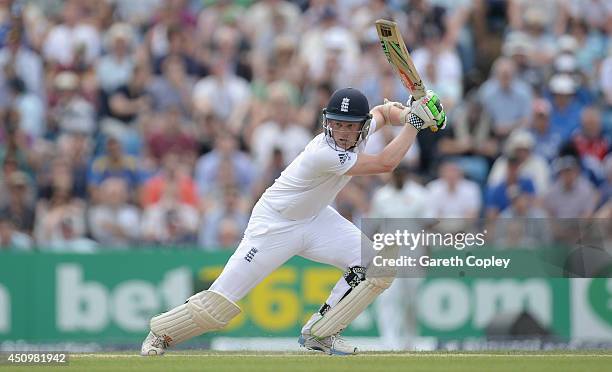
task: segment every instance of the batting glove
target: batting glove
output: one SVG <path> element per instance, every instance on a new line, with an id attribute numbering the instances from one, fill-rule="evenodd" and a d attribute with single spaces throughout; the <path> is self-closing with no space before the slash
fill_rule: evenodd
<path id="1" fill-rule="evenodd" d="M 420 99 L 416 100 L 411 96 L 408 102 L 410 109 L 410 115 L 406 115 L 407 122 L 415 127 L 419 131 L 426 128 L 430 128 L 434 132 L 440 129 L 444 129 L 447 121 L 447 117 L 439 97 L 436 93 L 431 90 L 428 90 L 425 96 Z"/>

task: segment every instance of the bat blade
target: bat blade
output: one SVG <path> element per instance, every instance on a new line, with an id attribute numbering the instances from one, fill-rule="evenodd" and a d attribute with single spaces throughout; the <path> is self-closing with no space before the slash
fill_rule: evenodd
<path id="1" fill-rule="evenodd" d="M 377 31 L 383 51 L 388 61 L 398 75 L 403 85 L 408 89 L 415 99 L 420 99 L 426 95 L 426 88 L 415 66 L 403 40 L 397 23 L 389 20 L 380 19 L 375 22 Z M 430 126 L 431 131 L 435 132 L 439 129 L 435 126 Z"/>
<path id="2" fill-rule="evenodd" d="M 397 23 L 389 20 L 379 19 L 375 23 L 383 51 L 388 61 L 399 76 L 403 84 L 412 94 L 417 99 L 425 96 L 425 87 L 419 74 L 415 67 L 413 62 L 403 40 Z"/>

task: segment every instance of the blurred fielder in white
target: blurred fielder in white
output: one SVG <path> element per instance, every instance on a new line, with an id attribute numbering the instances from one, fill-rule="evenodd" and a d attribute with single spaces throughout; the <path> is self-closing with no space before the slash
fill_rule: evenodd
<path id="1" fill-rule="evenodd" d="M 241 311 L 236 303 L 267 276 L 293 256 L 297 255 L 319 262 L 333 265 L 345 271 L 325 303 L 310 319 L 302 329 L 299 343 L 306 348 L 332 354 L 355 354 L 357 348 L 346 343 L 339 335 L 382 291 L 389 287 L 395 276 L 371 273 L 367 266 L 372 257 L 362 257 L 362 235 L 360 230 L 329 206 L 339 192 L 353 176 L 386 173 L 396 168 L 411 146 L 420 130 L 434 126 L 444 128 L 447 119 L 438 97 L 432 90 L 419 100 L 410 99 L 408 108 L 397 102 L 386 102 L 370 110 L 366 97 L 356 89 L 346 88 L 335 91 L 322 115 L 324 132 L 315 137 L 262 196 L 255 206 L 243 238 L 221 274 L 209 289 L 198 293 L 189 298 L 186 303 L 152 318 L 150 323 L 151 331 L 142 344 L 141 355 L 161 355 L 169 347 L 204 333 L 225 327 Z M 380 153 L 373 155 L 362 153 L 369 135 L 388 124 L 402 125 L 402 130 Z M 372 249 L 365 251 L 374 256 Z"/>
<path id="2" fill-rule="evenodd" d="M 406 229 L 414 231 L 419 231 L 424 227 L 419 220 L 427 216 L 427 190 L 422 186 L 409 178 L 409 170 L 403 163 L 394 170 L 388 183 L 373 195 L 371 211 L 368 217 L 372 219 L 367 227 L 374 231 L 363 231 L 369 235 L 376 232 L 391 233 L 399 229 Z M 374 304 L 378 329 L 381 337 L 384 349 L 391 350 L 401 350 L 412 349 L 412 337 L 417 335 L 417 320 L 416 297 L 421 278 L 417 276 L 424 275 L 421 269 L 411 268 L 410 278 L 397 277 L 389 288 L 378 297 Z M 420 247 L 413 254 L 417 257 L 421 251 Z"/>

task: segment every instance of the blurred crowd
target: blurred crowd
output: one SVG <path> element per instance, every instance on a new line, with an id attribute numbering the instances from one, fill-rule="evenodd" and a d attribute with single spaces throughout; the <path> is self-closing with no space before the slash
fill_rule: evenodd
<path id="1" fill-rule="evenodd" d="M 242 237 L 253 203 L 320 129 L 320 113 L 334 89 L 352 86 L 364 91 L 372 107 L 387 98 L 406 102 L 408 95 L 382 54 L 374 25 L 376 18 L 396 19 L 426 85 L 440 93 L 450 121 L 444 133 L 421 133 L 402 165 L 391 175 L 354 178 L 334 202 L 341 215 L 358 224 L 362 217 L 560 217 L 612 217 L 612 2 L 604 0 L 258 0 L 0 0 L 0 248 L 85 252 L 108 248 L 171 247 L 195 246 L 209 250 L 235 247 Z M 397 128 L 385 128 L 370 139 L 367 152 L 377 152 L 394 137 Z"/>

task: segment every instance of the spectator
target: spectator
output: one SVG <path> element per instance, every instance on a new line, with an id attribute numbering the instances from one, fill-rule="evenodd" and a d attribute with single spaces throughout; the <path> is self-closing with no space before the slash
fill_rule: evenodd
<path id="1" fill-rule="evenodd" d="M 269 108 L 270 116 L 269 120 L 260 125 L 254 129 L 250 143 L 257 167 L 261 172 L 269 162 L 273 149 L 276 147 L 281 149 L 283 153 L 283 158 L 288 162 L 292 161 L 304 148 L 311 138 L 311 134 L 305 129 L 293 121 L 295 118 L 295 110 L 291 105 L 287 97 L 287 93 L 284 87 L 280 84 L 274 84 L 270 89 L 270 95 L 267 104 Z"/>
<path id="2" fill-rule="evenodd" d="M 533 52 L 531 57 L 536 64 L 543 66 L 551 63 L 555 53 L 556 49 L 555 39 L 553 35 L 555 26 L 551 24 L 556 19 L 552 16 L 557 12 L 558 5 L 553 1 L 546 0 L 533 3 L 525 1 L 521 1 L 529 6 L 523 13 L 519 13 L 517 18 L 522 18 L 523 24 L 519 26 L 521 30 L 525 31 L 529 44 L 533 46 Z M 537 6 L 541 4 L 548 4 L 544 8 Z M 516 0 L 510 1 L 515 4 Z"/>
<path id="3" fill-rule="evenodd" d="M 97 76 L 100 87 L 104 93 L 108 94 L 113 92 L 120 87 L 125 85 L 130 81 L 134 68 L 135 62 L 131 52 L 134 42 L 134 36 L 130 25 L 123 23 L 115 23 L 108 31 L 106 35 L 106 42 L 108 53 L 101 57 L 96 67 Z"/>
<path id="4" fill-rule="evenodd" d="M 23 35 L 16 28 L 7 35 L 7 43 L 5 47 L 0 50 L 0 109 L 5 109 L 9 101 L 9 82 L 14 79 L 18 79 L 22 81 L 26 92 L 36 95 L 40 101 L 45 101 L 44 82 L 44 73 L 42 60 L 38 54 L 24 45 Z"/>
<path id="5" fill-rule="evenodd" d="M 535 188 L 532 180 L 520 175 L 521 160 L 515 156 L 510 156 L 507 161 L 508 163 L 508 169 L 506 178 L 500 183 L 487 188 L 487 216 L 492 219 L 496 218 L 503 211 L 510 206 L 511 196 L 511 192 L 517 190 L 522 194 L 528 194 L 532 197 L 535 193 Z"/>
<path id="6" fill-rule="evenodd" d="M 583 108 L 584 104 L 580 102 L 575 93 L 577 88 L 574 80 L 569 75 L 563 74 L 553 75 L 549 82 L 549 89 L 552 96 L 551 101 L 552 107 L 551 118 L 551 129 L 560 135 L 563 141 L 569 140 L 573 132 L 579 127 L 580 119 L 580 114 Z"/>
<path id="7" fill-rule="evenodd" d="M 35 236 L 38 245 L 42 248 L 57 251 L 87 253 L 95 250 L 96 243 L 85 237 L 85 205 L 83 201 L 72 196 L 73 180 L 68 166 L 64 163 L 59 163 L 55 167 L 53 174 L 53 179 L 48 199 L 41 199 L 36 207 Z"/>
<path id="8" fill-rule="evenodd" d="M 230 163 L 236 175 L 237 181 L 237 185 L 242 194 L 248 194 L 251 190 L 255 176 L 253 163 L 247 154 L 237 149 L 238 144 L 236 138 L 230 133 L 226 131 L 222 131 L 217 136 L 215 140 L 215 146 L 213 150 L 207 154 L 203 155 L 197 162 L 195 170 L 195 177 L 198 187 L 199 195 L 203 196 L 209 193 L 219 174 L 221 164 L 226 161 Z"/>
<path id="9" fill-rule="evenodd" d="M 385 97 L 397 97 L 397 101 L 405 102 L 409 99 L 409 95 L 406 89 L 398 78 L 392 68 L 385 60 L 381 60 L 379 54 L 380 45 L 375 43 L 376 49 L 373 49 L 374 45 L 367 49 L 363 57 L 364 59 L 360 65 L 361 69 L 366 69 L 369 58 L 377 66 L 374 72 L 361 70 L 358 75 L 356 86 L 363 91 L 370 103 L 378 102 L 382 102 Z M 332 87 L 330 82 L 324 82 L 320 85 L 328 85 Z M 371 54 L 378 53 L 374 56 Z"/>
<path id="10" fill-rule="evenodd" d="M 150 20 L 153 24 L 147 32 L 146 39 L 149 46 L 149 51 L 153 59 L 158 59 L 168 54 L 170 50 L 170 30 L 177 29 L 184 29 L 187 36 L 191 35 L 196 24 L 196 19 L 186 5 L 186 1 L 162 1 L 157 8 L 156 16 Z"/>
<path id="11" fill-rule="evenodd" d="M 236 3 L 228 1 L 214 1 L 213 3 L 203 9 L 198 16 L 196 29 L 198 41 L 203 45 L 207 45 L 212 43 L 214 32 L 228 22 L 228 19 L 239 19 L 244 11 L 244 9 Z"/>
<path id="12" fill-rule="evenodd" d="M 225 190 L 229 188 L 239 188 L 238 183 L 238 176 L 230 159 L 222 158 L 218 170 L 217 176 L 212 183 L 207 186 L 207 193 L 200 196 L 201 204 L 204 208 L 217 205 L 218 201 L 222 200 Z M 248 198 L 248 194 L 244 196 Z"/>
<path id="13" fill-rule="evenodd" d="M 212 151 L 215 144 L 217 133 L 222 131 L 224 126 L 222 122 L 214 114 L 211 108 L 207 107 L 197 109 L 194 115 L 195 137 L 197 144 L 197 153 L 201 156 L 206 154 Z"/>
<path id="14" fill-rule="evenodd" d="M 580 157 L 584 160 L 588 158 L 599 163 L 603 160 L 610 150 L 610 140 L 603 135 L 601 125 L 601 117 L 600 112 L 596 107 L 590 106 L 582 110 L 581 117 L 581 127 L 573 136 L 573 141 L 575 146 L 579 153 Z"/>
<path id="15" fill-rule="evenodd" d="M 163 0 L 132 0 L 127 2 L 121 1 L 114 4 L 119 18 L 127 22 L 137 28 L 141 28 L 148 24 L 153 17 Z"/>
<path id="16" fill-rule="evenodd" d="M 246 44 L 248 42 L 235 24 L 229 25 L 217 29 L 214 34 L 212 48 L 214 52 L 215 56 L 219 56 L 222 60 L 230 61 L 230 67 L 235 75 L 244 79 L 250 82 L 253 77 L 253 73 L 250 61 L 252 57 L 249 57 L 250 49 Z M 199 75 L 201 76 L 206 75 L 201 73 Z M 284 61 L 278 61 L 281 63 Z M 280 68 L 282 66 L 276 66 Z M 206 71 L 206 74 L 210 72 Z"/>
<path id="17" fill-rule="evenodd" d="M 330 84 L 338 89 L 347 83 L 354 81 L 357 68 L 351 65 L 347 59 L 347 46 L 343 29 L 335 29 L 329 33 L 324 35 L 323 41 L 324 51 L 323 55 L 324 59 L 322 63 L 316 63 L 320 66 L 315 65 L 313 66 L 320 70 L 316 71 L 308 71 L 315 76 L 311 78 L 317 82 Z M 356 41 L 351 40 L 350 42 L 356 45 Z M 315 62 L 309 60 L 310 66 Z M 355 57 L 359 58 L 360 54 Z M 304 56 L 299 57 L 304 58 Z"/>
<path id="18" fill-rule="evenodd" d="M 6 161 L 10 165 L 33 176 L 39 161 L 37 151 L 31 147 L 27 137 L 19 126 L 20 118 L 18 112 L 12 108 L 3 113 L 0 110 L 0 145 L 0 161 L 3 165 Z"/>
<path id="19" fill-rule="evenodd" d="M 151 93 L 154 101 L 154 109 L 157 111 L 166 111 L 170 109 L 179 108 L 183 116 L 189 115 L 191 111 L 192 99 L 191 95 L 195 84 L 195 80 L 187 74 L 185 63 L 179 56 L 172 55 L 165 58 L 162 67 L 162 75 L 154 78 L 149 87 Z"/>
<path id="20" fill-rule="evenodd" d="M 515 218 L 528 219 L 543 218 L 547 217 L 546 211 L 538 206 L 538 204 L 534 198 L 533 191 L 530 191 L 526 185 L 513 185 L 507 189 L 507 196 L 510 203 L 507 208 L 502 211 L 500 215 L 500 219 L 511 219 Z M 535 228 L 533 231 L 533 236 L 538 236 L 538 231 L 543 234 L 545 230 Z M 538 223 L 531 220 L 525 222 L 532 223 Z"/>
<path id="21" fill-rule="evenodd" d="M 161 169 L 155 176 L 145 182 L 141 196 L 142 206 L 148 207 L 161 201 L 162 197 L 166 192 L 166 188 L 176 184 L 176 191 L 178 199 L 181 203 L 194 207 L 198 207 L 198 201 L 197 186 L 191 177 L 189 172 L 180 161 L 180 155 L 174 152 L 169 152 L 163 157 Z"/>
<path id="22" fill-rule="evenodd" d="M 544 71 L 546 66 L 537 64 L 532 57 L 535 48 L 530 43 L 529 37 L 522 32 L 510 32 L 507 37 L 502 48 L 503 55 L 512 59 L 516 66 L 516 74 L 517 78 L 533 87 L 531 88 L 538 89 L 545 81 Z"/>
<path id="23" fill-rule="evenodd" d="M 440 177 L 430 182 L 427 186 L 427 196 L 429 201 L 427 218 L 474 218 L 478 216 L 481 205 L 481 193 L 477 184 L 464 178 L 461 168 L 455 163 L 447 161 L 441 164 L 439 171 Z"/>
<path id="24" fill-rule="evenodd" d="M 596 189 L 591 185 L 589 181 L 580 174 L 580 166 L 576 158 L 572 156 L 564 156 L 555 160 L 554 165 L 558 178 L 551 187 L 544 195 L 544 205 L 547 210 L 550 217 L 557 218 L 585 218 L 590 217 L 594 210 L 597 202 L 597 196 Z"/>
<path id="25" fill-rule="evenodd" d="M 314 133 L 318 131 L 321 127 L 320 116 L 322 110 L 326 105 L 333 92 L 329 84 L 320 84 L 313 88 L 315 89 L 305 98 L 306 101 L 301 108 L 300 116 L 304 127 Z"/>
<path id="26" fill-rule="evenodd" d="M 433 25 L 428 25 L 424 31 L 425 36 L 424 41 L 424 46 L 415 50 L 412 54 L 415 66 L 418 71 L 423 71 L 423 78 L 427 87 L 438 92 L 446 110 L 450 112 L 455 105 L 461 100 L 462 94 L 462 69 L 461 62 L 454 47 L 452 48 L 446 47 L 442 42 L 442 31 Z"/>
<path id="27" fill-rule="evenodd" d="M 71 170 L 74 181 L 73 191 L 73 195 L 82 199 L 89 199 L 88 180 L 92 158 L 93 146 L 91 138 L 87 134 L 76 132 L 61 134 L 57 140 L 57 146 L 53 155 L 66 160 Z"/>
<path id="28" fill-rule="evenodd" d="M 235 248 L 239 242 L 242 234 L 245 230 L 248 222 L 248 214 L 245 213 L 240 203 L 241 200 L 239 190 L 234 188 L 225 189 L 222 205 L 206 213 L 203 219 L 199 237 L 199 244 L 206 249 L 225 248 Z M 233 241 L 230 237 L 234 237 Z"/>
<path id="29" fill-rule="evenodd" d="M 62 13 L 62 22 L 51 29 L 44 43 L 42 52 L 46 60 L 61 67 L 66 68 L 74 67 L 80 53 L 82 53 L 85 61 L 91 65 L 100 54 L 101 48 L 101 37 L 95 27 L 84 22 L 79 3 L 70 1 L 65 3 Z"/>
<path id="30" fill-rule="evenodd" d="M 458 107 L 454 114 L 453 125 L 446 128 L 438 145 L 438 150 L 441 156 L 452 156 L 468 177 L 484 186 L 489 171 L 490 165 L 498 154 L 499 144 L 493 133 L 491 125 L 491 119 L 475 96 L 471 96 Z"/>
<path id="31" fill-rule="evenodd" d="M 29 186 L 30 181 L 25 173 L 19 171 L 15 171 L 9 175 L 7 179 L 8 189 L 8 200 L 6 204 L 0 204 L 0 215 L 10 216 L 15 230 L 31 236 L 33 232 L 35 217 L 35 207 L 33 201 L 33 193 Z"/>
<path id="32" fill-rule="evenodd" d="M 40 139 L 46 134 L 45 111 L 43 103 L 37 95 L 27 91 L 23 81 L 18 78 L 14 78 L 9 82 L 10 92 L 14 106 L 19 115 L 20 121 L 19 126 L 27 136 L 33 139 Z"/>
<path id="33" fill-rule="evenodd" d="M 18 170 L 17 161 L 12 157 L 4 157 L 1 164 L 2 168 L 0 170 L 0 205 L 6 205 L 10 201 L 9 196 L 9 188 L 8 179 L 10 175 L 14 172 Z"/>
<path id="34" fill-rule="evenodd" d="M 71 72 L 60 72 L 54 79 L 54 86 L 57 93 L 56 102 L 50 112 L 51 118 L 61 131 L 70 131 L 83 132 L 91 135 L 97 128 L 95 117 L 95 109 L 91 103 L 87 101 L 79 91 L 80 84 L 78 75 Z"/>
<path id="35" fill-rule="evenodd" d="M 151 132 L 147 139 L 147 147 L 152 156 L 159 161 L 163 159 L 168 153 L 173 152 L 186 159 L 194 160 L 197 150 L 197 145 L 193 135 L 194 129 L 191 122 L 185 122 L 180 110 L 177 106 L 169 108 L 163 115 L 159 128 Z"/>
<path id="36" fill-rule="evenodd" d="M 533 2 L 522 0 L 512 0 L 508 2 L 509 24 L 514 30 L 520 30 L 529 29 L 534 24 L 545 34 L 550 35 L 563 25 L 561 23 L 562 19 L 563 7 L 557 0 L 544 0 Z"/>
<path id="37" fill-rule="evenodd" d="M 231 128 L 235 128 L 235 124 L 244 114 L 249 103 L 250 93 L 248 83 L 243 79 L 237 76 L 230 71 L 229 61 L 220 59 L 212 60 L 212 75 L 206 77 L 198 81 L 193 89 L 192 101 L 195 106 L 200 106 L 206 103 L 213 107 L 215 115 L 227 122 Z"/>
<path id="38" fill-rule="evenodd" d="M 516 248 L 527 249 L 535 249 L 545 246 L 550 243 L 551 237 L 550 227 L 545 219 L 547 213 L 535 204 L 533 198 L 533 193 L 528 191 L 517 185 L 508 188 L 507 194 L 511 204 L 500 214 L 500 218 L 496 222 L 494 232 L 495 235 L 494 240 L 496 247 Z"/>
<path id="39" fill-rule="evenodd" d="M 596 28 L 589 27 L 585 19 L 577 18 L 572 18 L 569 22 L 569 33 L 576 40 L 576 44 L 575 56 L 580 69 L 589 76 L 594 76 L 596 71 L 595 67 L 604 57 L 605 43 L 605 39 L 598 29 Z M 592 7 L 597 9 L 597 6 Z M 590 6 L 594 4 L 589 4 Z"/>
<path id="40" fill-rule="evenodd" d="M 336 59 L 336 66 L 341 68 L 342 78 L 339 78 L 333 82 L 341 81 L 345 84 L 350 83 L 353 79 L 356 68 L 354 61 L 359 60 L 360 56 L 359 46 L 355 37 L 350 31 L 343 26 L 338 18 L 338 12 L 331 6 L 327 6 L 321 15 L 318 24 L 303 33 L 300 43 L 299 52 L 300 58 L 306 62 L 308 66 L 308 77 L 314 81 L 321 83 L 329 68 L 329 64 L 330 57 Z M 340 88 L 339 86 L 334 86 L 334 90 Z"/>
<path id="41" fill-rule="evenodd" d="M 525 83 L 515 77 L 516 69 L 513 61 L 504 57 L 500 57 L 495 62 L 492 69 L 493 73 L 491 77 L 482 85 L 479 91 L 481 103 L 487 102 L 484 108 L 492 118 L 492 122 L 493 130 L 497 137 L 504 138 L 512 131 L 517 128 L 526 126 L 530 119 L 532 95 L 530 87 Z"/>
<path id="42" fill-rule="evenodd" d="M 32 239 L 28 235 L 17 230 L 10 216 L 0 213 L 0 252 L 7 250 L 20 251 L 29 251 L 32 247 Z"/>
<path id="43" fill-rule="evenodd" d="M 218 247 L 229 249 L 235 249 L 239 244 L 242 237 L 241 229 L 235 220 L 229 218 L 223 220 L 219 223 L 217 233 Z M 242 233 L 244 230 L 242 228 Z"/>
<path id="44" fill-rule="evenodd" d="M 425 196 L 428 195 L 427 190 L 422 186 L 409 178 L 409 172 L 407 167 L 401 165 L 394 170 L 388 183 L 384 186 L 376 191 L 372 198 L 371 208 L 369 218 L 421 218 L 425 217 L 427 208 L 429 207 Z"/>
<path id="45" fill-rule="evenodd" d="M 293 38 L 287 35 L 280 35 L 274 41 L 274 46 L 273 53 L 267 63 L 270 69 L 268 75 L 269 81 L 265 85 L 257 88 L 265 92 L 269 87 L 269 83 L 277 80 L 282 81 L 292 86 L 292 96 L 298 96 L 298 85 L 303 81 L 306 69 L 304 61 L 300 59 L 297 53 L 297 43 Z M 293 97 L 292 102 L 296 99 Z"/>
<path id="46" fill-rule="evenodd" d="M 204 75 L 208 74 L 208 71 L 200 66 L 192 56 L 190 49 L 191 43 L 188 39 L 190 39 L 186 32 L 187 30 L 181 25 L 174 25 L 168 28 L 167 33 L 168 44 L 166 53 L 155 58 L 154 63 L 154 70 L 155 74 L 163 73 L 165 63 L 170 58 L 176 58 L 181 62 L 186 74 L 191 75 Z"/>
<path id="47" fill-rule="evenodd" d="M 519 175 L 523 177 L 533 180 L 536 194 L 541 195 L 547 191 L 550 183 L 550 168 L 547 162 L 533 151 L 535 143 L 533 136 L 525 130 L 520 130 L 511 134 L 506 143 L 505 150 L 505 155 L 498 158 L 493 165 L 488 180 L 488 185 L 496 185 L 507 179 L 509 166 L 509 158 L 516 158 L 520 165 Z"/>
<path id="48" fill-rule="evenodd" d="M 196 236 L 198 224 L 198 212 L 193 206 L 181 202 L 179 194 L 179 185 L 175 182 L 171 181 L 166 184 L 162 196 L 159 201 L 145 208 L 142 220 L 141 230 L 144 241 L 149 243 L 161 245 L 191 245 L 195 244 L 197 240 Z"/>
<path id="49" fill-rule="evenodd" d="M 259 50 L 266 54 L 270 51 L 268 49 L 272 44 L 272 39 L 277 35 L 286 33 L 292 30 L 296 33 L 301 30 L 300 24 L 301 20 L 300 14 L 300 10 L 297 5 L 291 2 L 282 0 L 263 0 L 265 1 L 253 2 L 244 14 L 243 18 L 245 25 L 246 32 L 254 49 Z"/>
<path id="50" fill-rule="evenodd" d="M 558 156 L 562 141 L 560 134 L 552 129 L 550 125 L 550 115 L 552 108 L 550 103 L 546 100 L 542 98 L 536 98 L 533 103 L 533 113 L 530 132 L 536 142 L 533 148 L 534 153 L 545 159 L 550 163 Z"/>
<path id="51" fill-rule="evenodd" d="M 121 144 L 117 138 L 113 137 L 109 137 L 106 141 L 106 153 L 96 158 L 92 163 L 89 175 L 89 186 L 90 192 L 94 200 L 98 200 L 98 189 L 104 181 L 110 178 L 120 178 L 125 181 L 130 191 L 134 192 L 139 185 L 140 179 L 137 160 L 133 157 L 124 153 Z"/>
<path id="52" fill-rule="evenodd" d="M 104 247 L 121 248 L 125 249 L 136 244 L 139 237 L 140 218 L 140 214 L 137 208 L 127 203 L 128 199 L 128 184 L 123 178 L 111 177 L 103 181 L 100 187 L 100 199 L 98 204 L 89 208 L 88 213 L 88 220 L 92 236 L 100 245 Z"/>
<path id="53" fill-rule="evenodd" d="M 449 2 L 445 0 L 428 0 L 432 13 L 436 14 L 439 19 L 435 23 L 440 24 L 444 32 L 444 38 L 442 41 L 447 48 L 456 48 L 459 54 L 463 67 L 463 71 L 469 72 L 473 72 L 475 61 L 475 44 L 473 30 L 468 25 L 475 7 L 474 2 L 468 1 L 461 1 Z"/>
<path id="54" fill-rule="evenodd" d="M 553 65 L 553 74 L 558 74 L 567 75 L 573 79 L 576 91 L 575 94 L 576 98 L 583 104 L 590 104 L 593 100 L 592 94 L 590 90 L 588 78 L 583 71 L 579 69 L 578 63 L 576 57 L 570 53 L 560 53 L 555 59 Z"/>
<path id="55" fill-rule="evenodd" d="M 136 65 L 130 80 L 126 84 L 119 87 L 109 98 L 109 115 L 113 118 L 125 124 L 133 124 L 138 114 L 152 110 L 153 98 L 148 90 L 147 91 L 150 71 L 147 66 L 140 65 Z"/>

